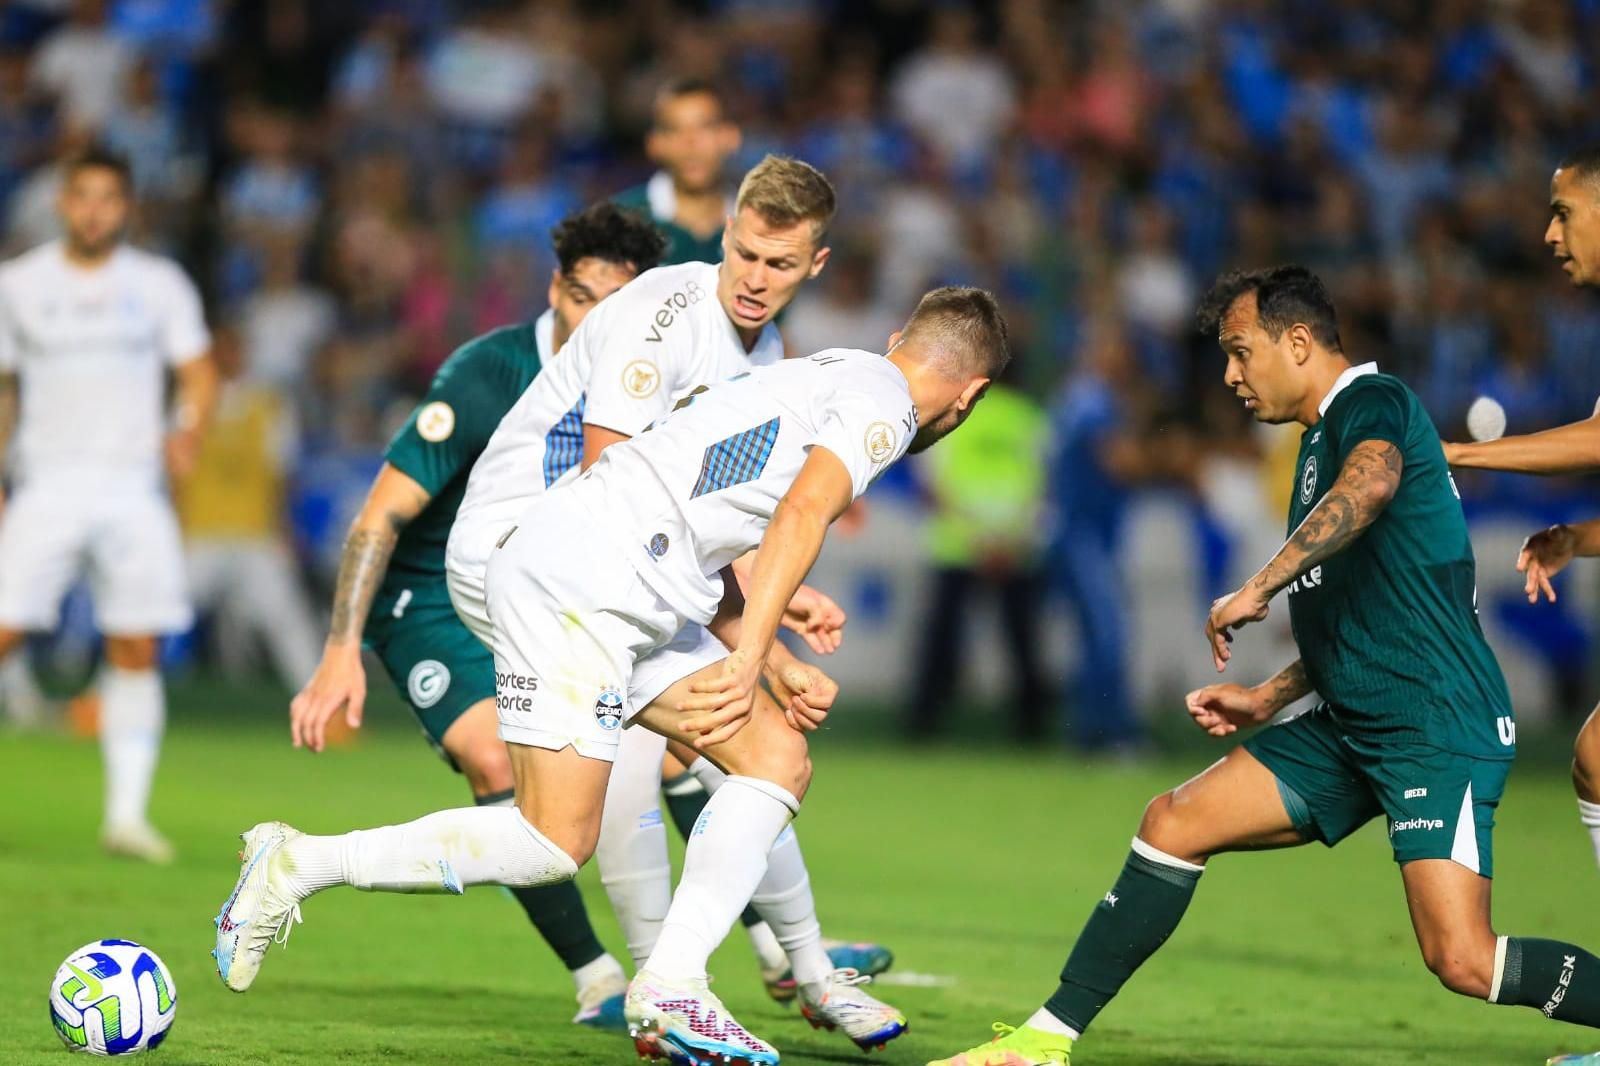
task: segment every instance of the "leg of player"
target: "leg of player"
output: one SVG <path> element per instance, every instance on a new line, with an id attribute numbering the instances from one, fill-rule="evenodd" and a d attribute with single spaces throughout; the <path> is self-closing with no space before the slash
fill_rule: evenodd
<path id="1" fill-rule="evenodd" d="M 280 822 L 261 823 L 244 834 L 240 876 L 215 921 L 218 930 L 216 955 L 220 977 L 229 988 L 242 992 L 250 987 L 271 944 L 285 941 L 307 896 L 341 884 L 369 891 L 460 894 L 471 885 L 535 886 L 572 878 L 594 850 L 610 762 L 581 756 L 570 747 L 557 751 L 509 743 L 518 806 L 442 810 L 407 823 L 331 836 L 308 836 Z"/>
<path id="2" fill-rule="evenodd" d="M 1575 741 L 1572 774 L 1581 820 L 1591 836 L 1597 860 L 1600 863 L 1600 708 L 1596 708 L 1586 720 Z"/>
<path id="3" fill-rule="evenodd" d="M 1187 909 L 1209 857 L 1227 851 L 1294 846 L 1304 843 L 1273 773 L 1241 746 L 1196 777 L 1150 802 L 1118 878 L 1092 913 L 1064 966 L 1057 991 L 1019 1028 L 996 1023 L 997 1039 L 931 1066 L 1059 1066 L 1068 1062 L 1072 1045 L 1133 974 L 1171 936 Z"/>
<path id="4" fill-rule="evenodd" d="M 165 696 L 158 664 L 158 642 L 154 636 L 106 636 L 106 666 L 99 681 L 102 709 L 100 740 L 105 778 L 105 800 L 102 844 L 108 852 L 156 863 L 170 863 L 175 855 L 171 844 L 148 823 L 148 807 L 165 724 Z"/>
<path id="5" fill-rule="evenodd" d="M 607 791 L 596 858 L 600 876 L 636 968 L 641 968 L 657 941 L 672 897 L 672 871 L 661 804 L 660 774 L 667 738 L 638 726 L 622 730 L 615 763 Z"/>
<path id="6" fill-rule="evenodd" d="M 669 752 L 661 761 L 661 790 L 674 825 L 683 839 L 688 840 L 695 824 L 711 796 L 695 774 L 691 773 L 685 763 Z M 752 906 L 746 906 L 740 917 L 757 957 L 764 982 L 773 998 L 782 1002 L 793 998 L 792 979 L 788 981 L 787 994 L 781 987 L 789 970 L 789 962 L 776 937 Z"/>
<path id="7" fill-rule="evenodd" d="M 646 965 L 630 986 L 626 1011 L 641 1054 L 709 1057 L 754 1064 L 776 1063 L 777 1051 L 742 1028 L 707 986 L 706 963 L 762 880 L 771 848 L 797 811 L 810 779 L 811 767 L 804 736 L 790 727 L 774 702 L 758 699 L 749 722 L 735 736 L 705 753 L 730 775 L 714 793 L 691 833 L 682 877 L 657 944 Z M 638 714 L 637 722 L 684 745 L 691 745 L 694 738 L 680 729 L 678 708 L 695 680 L 722 668 L 715 663 L 674 683 Z M 843 978 L 830 981 L 825 995 L 877 1004 Z"/>
<path id="8" fill-rule="evenodd" d="M 1496 936 L 1490 924 L 1491 881 L 1465 866 L 1448 859 L 1425 859 L 1406 863 L 1401 870 L 1413 923 L 1425 963 L 1445 987 L 1461 994 L 1499 1004 L 1522 1005 L 1539 1009 L 1550 1018 L 1600 1028 L 1600 958 L 1572 944 L 1553 940 Z"/>
<path id="9" fill-rule="evenodd" d="M 625 1025 L 621 1012 L 628 979 L 620 963 L 602 947 L 593 929 L 580 892 L 574 880 L 564 880 L 547 884 L 506 888 L 572 975 L 580 1010 L 573 1022 L 620 1031 Z M 515 788 L 508 746 L 500 740 L 494 700 L 490 698 L 475 703 L 445 730 L 440 743 L 467 779 L 477 805 L 488 807 L 512 807 L 515 803 Z"/>

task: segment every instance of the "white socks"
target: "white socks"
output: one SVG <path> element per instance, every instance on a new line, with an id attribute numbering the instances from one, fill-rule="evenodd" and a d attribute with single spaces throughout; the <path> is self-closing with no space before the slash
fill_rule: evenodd
<path id="1" fill-rule="evenodd" d="M 101 706 L 100 741 L 105 773 L 105 826 L 144 825 L 147 819 L 147 808 L 166 718 L 162 678 L 158 670 L 126 670 L 108 665 L 100 677 Z"/>
<path id="2" fill-rule="evenodd" d="M 768 852 L 799 808 L 799 801 L 787 790 L 761 779 L 733 776 L 717 789 L 699 818 L 688 842 L 683 876 L 646 968 L 667 981 L 705 980 L 707 960 L 751 898 L 766 869 Z"/>
<path id="3" fill-rule="evenodd" d="M 475 807 L 441 811 L 404 824 L 331 836 L 300 836 L 285 845 L 285 856 L 292 866 L 296 889 L 304 896 L 341 883 L 367 891 L 461 893 L 467 886 L 481 884 L 532 886 L 571 878 L 577 874 L 577 864 L 524 819 L 516 808 Z"/>
<path id="4" fill-rule="evenodd" d="M 1070 1040 L 1077 1040 L 1081 1034 L 1051 1013 L 1046 1008 L 1041 1007 L 1023 1024 L 1028 1027 L 1063 1036 Z"/>
<path id="5" fill-rule="evenodd" d="M 792 827 L 787 827 L 779 836 L 768 856 L 766 871 L 749 901 L 770 929 L 770 936 L 783 951 L 797 983 L 816 998 L 822 995 L 832 971 L 831 961 L 822 946 L 822 935 L 805 863 Z M 703 756 L 688 767 L 689 771 L 714 795 L 728 777 Z M 758 926 L 750 929 L 752 941 L 765 967 L 768 963 Z"/>
<path id="6" fill-rule="evenodd" d="M 1577 801 L 1581 821 L 1590 834 L 1596 856 L 1597 862 L 1600 862 L 1600 803 L 1595 803 L 1581 799 Z"/>
<path id="7" fill-rule="evenodd" d="M 639 726 L 624 730 L 608 786 L 595 856 L 603 885 L 637 969 L 653 950 L 672 899 L 672 877 L 666 832 L 660 804 L 661 761 L 666 749 L 666 739 Z"/>

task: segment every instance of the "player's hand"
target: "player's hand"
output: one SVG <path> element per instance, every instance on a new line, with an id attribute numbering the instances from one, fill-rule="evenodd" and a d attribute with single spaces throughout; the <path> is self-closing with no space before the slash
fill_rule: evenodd
<path id="1" fill-rule="evenodd" d="M 1214 663 L 1218 672 L 1222 672 L 1231 657 L 1230 645 L 1233 639 L 1233 630 L 1265 619 L 1269 612 L 1268 600 L 1252 580 L 1234 593 L 1214 601 L 1205 628 L 1206 635 L 1211 647 Z"/>
<path id="2" fill-rule="evenodd" d="M 753 710 L 756 689 L 760 679 L 762 660 L 740 648 L 723 660 L 720 668 L 689 685 L 690 696 L 679 704 L 679 710 L 687 713 L 682 723 L 685 730 L 699 735 L 692 744 L 699 751 L 730 739 L 748 722 Z"/>
<path id="3" fill-rule="evenodd" d="M 185 479 L 193 472 L 198 460 L 200 448 L 200 435 L 192 430 L 177 430 L 168 434 L 164 444 L 166 466 L 169 477 L 173 482 L 179 482 Z"/>
<path id="4" fill-rule="evenodd" d="M 1576 532 L 1567 524 L 1557 524 L 1532 535 L 1524 541 L 1517 558 L 1516 569 L 1525 575 L 1525 592 L 1530 604 L 1537 603 L 1541 591 L 1553 604 L 1557 597 L 1551 579 L 1568 565 L 1574 557 L 1577 539 Z"/>
<path id="5" fill-rule="evenodd" d="M 769 662 L 768 683 L 790 726 L 800 732 L 811 732 L 820 727 L 836 699 L 839 689 L 838 684 L 816 667 L 791 657 L 787 661 L 776 665 Z"/>
<path id="6" fill-rule="evenodd" d="M 1230 683 L 1207 686 L 1189 693 L 1185 701 L 1186 709 L 1196 724 L 1211 736 L 1222 737 L 1232 734 L 1242 726 L 1256 725 L 1270 718 L 1273 712 L 1255 689 Z"/>
<path id="7" fill-rule="evenodd" d="M 351 729 L 360 728 L 366 692 L 365 672 L 361 662 L 359 646 L 326 649 L 316 672 L 290 703 L 292 744 L 297 748 L 304 747 L 314 752 L 324 751 L 327 739 L 327 722 L 343 709 L 346 723 Z"/>
<path id="8" fill-rule="evenodd" d="M 783 626 L 802 637 L 810 649 L 820 655 L 832 654 L 842 643 L 842 630 L 847 620 L 846 612 L 829 596 L 807 585 L 801 585 L 785 609 L 782 619 Z"/>

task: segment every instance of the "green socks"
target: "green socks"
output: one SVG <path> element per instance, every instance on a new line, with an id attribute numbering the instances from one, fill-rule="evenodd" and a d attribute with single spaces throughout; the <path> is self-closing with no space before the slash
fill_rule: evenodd
<path id="1" fill-rule="evenodd" d="M 1114 886 L 1096 906 L 1072 950 L 1061 975 L 1061 984 L 1045 1005 L 1045 1009 L 1080 1035 L 1141 964 L 1167 941 L 1186 911 L 1204 867 L 1169 856 L 1137 839 Z"/>
<path id="2" fill-rule="evenodd" d="M 1558 941 L 1530 938 L 1502 937 L 1497 946 L 1494 982 L 1488 998 L 1493 1003 L 1529 1006 L 1541 1010 L 1548 1018 L 1600 1028 L 1600 959 L 1578 947 Z"/>
<path id="3" fill-rule="evenodd" d="M 576 970 L 606 954 L 590 923 L 582 897 L 575 880 L 570 879 L 544 885 L 529 887 L 507 887 L 507 891 L 517 900 L 539 932 L 569 970 Z M 478 806 L 511 806 L 514 800 L 514 792 L 475 797 Z"/>
<path id="4" fill-rule="evenodd" d="M 701 812 L 709 801 L 710 795 L 696 778 L 688 770 L 662 782 L 663 795 L 672 820 L 683 839 L 687 841 Z M 741 923 L 747 928 L 760 924 L 762 920 L 752 907 L 747 906 L 741 916 Z"/>

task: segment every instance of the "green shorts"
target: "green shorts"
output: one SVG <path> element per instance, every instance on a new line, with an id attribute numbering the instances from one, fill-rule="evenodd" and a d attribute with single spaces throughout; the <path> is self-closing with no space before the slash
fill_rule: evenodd
<path id="1" fill-rule="evenodd" d="M 1492 877 L 1492 832 L 1494 817 L 1511 765 L 1510 760 L 1480 759 L 1415 743 L 1377 743 L 1347 734 L 1325 704 L 1306 714 L 1260 732 L 1245 742 L 1245 748 L 1274 774 L 1291 821 L 1305 836 L 1331 847 L 1380 814 L 1386 816 L 1395 861 L 1402 864 L 1419 859 L 1450 859 L 1486 877 Z"/>
<path id="2" fill-rule="evenodd" d="M 432 745 L 442 758 L 458 769 L 442 747 L 444 733 L 475 703 L 496 698 L 493 655 L 462 623 L 450 603 L 442 581 L 437 588 L 383 589 L 375 600 L 364 635 L 364 643 L 378 656 Z"/>

